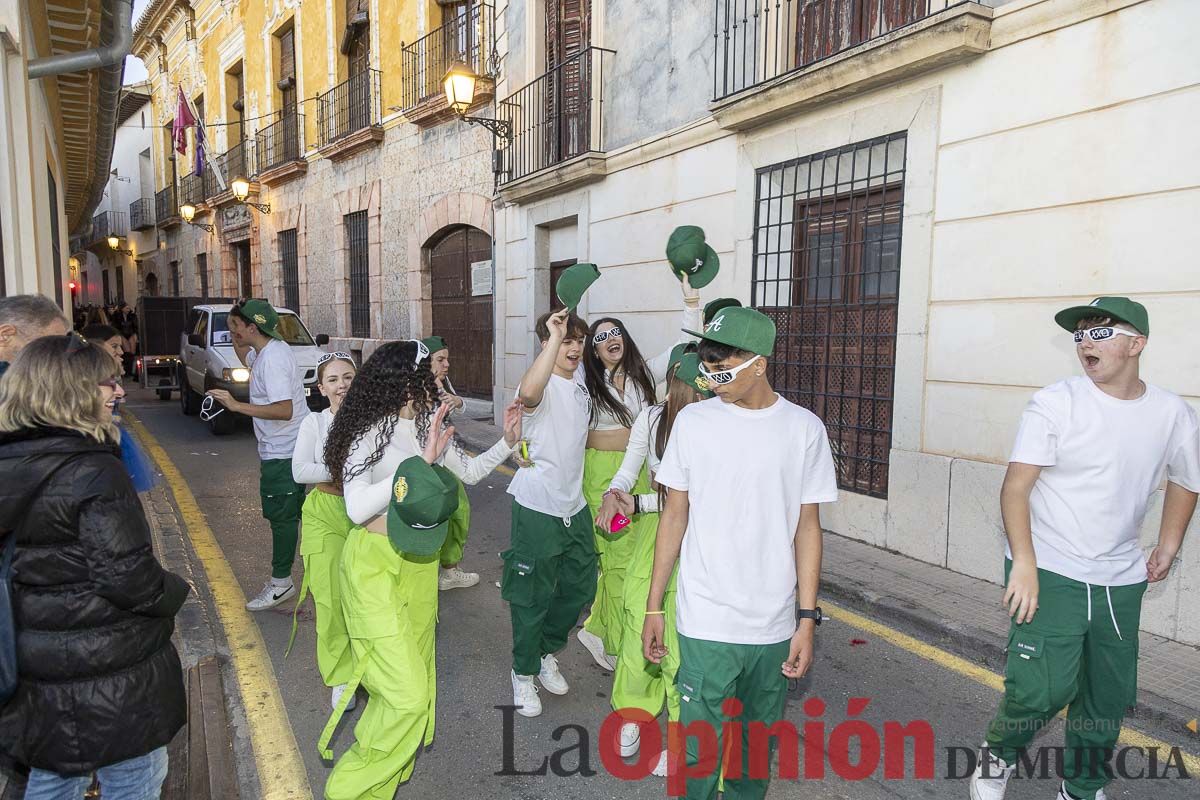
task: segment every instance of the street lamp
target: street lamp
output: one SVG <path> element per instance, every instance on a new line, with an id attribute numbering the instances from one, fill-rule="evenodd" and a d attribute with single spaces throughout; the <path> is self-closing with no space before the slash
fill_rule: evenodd
<path id="1" fill-rule="evenodd" d="M 448 105 L 461 120 L 471 124 L 479 125 L 489 130 L 495 135 L 509 142 L 513 140 L 512 125 L 508 120 L 482 117 L 467 116 L 466 111 L 473 105 L 476 86 L 479 76 L 465 64 L 456 61 L 449 69 L 443 80 L 444 89 Z"/>
<path id="2" fill-rule="evenodd" d="M 246 205 L 254 207 L 262 213 L 270 214 L 271 209 L 269 204 L 253 202 L 248 200 L 250 189 L 250 183 L 245 177 L 238 177 L 229 182 L 230 188 L 238 201 Z"/>
<path id="3" fill-rule="evenodd" d="M 200 227 L 210 233 L 214 232 L 214 226 L 210 224 L 192 222 L 197 210 L 194 204 L 189 203 L 185 203 L 179 206 L 180 215 L 185 222 L 196 227 Z"/>
<path id="4" fill-rule="evenodd" d="M 131 250 L 122 249 L 120 246 L 120 238 L 116 235 L 109 235 L 107 238 L 108 245 L 112 251 L 125 255 L 132 256 L 133 254 Z"/>

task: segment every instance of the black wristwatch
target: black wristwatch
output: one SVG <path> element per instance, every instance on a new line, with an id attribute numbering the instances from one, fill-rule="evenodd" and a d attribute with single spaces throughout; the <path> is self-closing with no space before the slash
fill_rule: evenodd
<path id="1" fill-rule="evenodd" d="M 812 619 L 817 627 L 821 624 L 823 617 L 823 611 L 818 605 L 815 609 L 797 609 L 796 614 L 797 621 L 805 619 Z"/>

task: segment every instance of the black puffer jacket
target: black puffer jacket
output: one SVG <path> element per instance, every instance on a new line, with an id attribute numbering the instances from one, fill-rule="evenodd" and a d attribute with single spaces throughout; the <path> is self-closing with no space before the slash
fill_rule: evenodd
<path id="1" fill-rule="evenodd" d="M 14 599 L 20 684 L 15 695 L 0 711 L 0 745 L 16 762 L 66 775 L 81 775 L 103 766 L 142 755 L 168 743 L 186 720 L 186 705 L 180 660 L 171 641 L 175 616 L 190 589 L 183 578 L 163 570 L 153 554 L 148 522 L 116 449 L 65 430 L 42 428 L 0 435 L 0 532 L 16 531 Z"/>

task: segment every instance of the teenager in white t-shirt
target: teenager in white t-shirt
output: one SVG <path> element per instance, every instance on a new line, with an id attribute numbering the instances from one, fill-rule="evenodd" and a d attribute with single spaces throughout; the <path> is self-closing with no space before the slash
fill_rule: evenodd
<path id="1" fill-rule="evenodd" d="M 1007 538 L 1005 604 L 1011 617 L 1004 697 L 988 731 L 982 757 L 970 785 L 971 800 L 1002 800 L 1020 752 L 1060 709 L 1067 705 L 1065 773 L 1058 800 L 1103 800 L 1108 777 L 1098 756 L 1116 744 L 1125 710 L 1135 702 L 1141 602 L 1148 583 L 1164 579 L 1176 557 L 1200 492 L 1200 430 L 1195 412 L 1178 396 L 1139 379 L 1139 358 L 1149 339 L 1148 315 L 1144 306 L 1125 297 L 1100 297 L 1088 305 L 1061 310 L 1054 320 L 1073 335 L 1084 376 L 1066 379 L 1036 392 L 1023 414 L 1000 495 Z M 1167 484 L 1158 544 L 1147 559 L 1137 537 L 1150 499 L 1166 477 Z"/>
<path id="2" fill-rule="evenodd" d="M 704 722 L 717 737 L 715 753 L 722 753 L 723 701 L 734 697 L 743 705 L 742 725 L 757 721 L 769 726 L 782 718 L 788 679 L 804 676 L 813 660 L 813 632 L 821 617 L 816 605 L 822 550 L 819 504 L 838 499 L 835 471 L 825 427 L 815 415 L 775 394 L 767 376 L 767 360 L 774 350 L 775 326 L 764 314 L 749 308 L 726 308 L 707 325 L 698 347 L 705 379 L 717 397 L 685 407 L 678 415 L 655 479 L 669 490 L 658 528 L 652 577 L 642 638 L 645 657 L 658 664 L 666 654 L 663 600 L 675 562 L 679 560 L 676 619 L 681 653 L 677 677 L 683 726 Z M 726 797 L 762 798 L 769 780 L 725 777 Z M 710 773 L 687 781 L 688 800 L 715 799 L 719 772 L 714 763 Z M 700 759 L 696 737 L 687 737 L 688 768 L 696 770 Z M 753 764 L 750 754 L 743 751 L 741 764 Z"/>
<path id="3" fill-rule="evenodd" d="M 541 315 L 535 326 L 542 350 L 521 380 L 517 395 L 524 407 L 523 434 L 528 443 L 528 465 L 522 465 L 507 490 L 512 496 L 511 548 L 503 553 L 502 597 L 510 604 L 513 641 L 512 688 L 517 713 L 530 717 L 540 715 L 542 707 L 533 676 L 552 694 L 565 694 L 569 689 L 553 654 L 563 647 L 583 608 L 595 595 L 597 558 L 592 533 L 592 520 L 582 493 L 584 458 L 590 408 L 588 392 L 575 378 L 587 333 L 587 324 L 567 309 Z"/>
<path id="4" fill-rule="evenodd" d="M 236 353 L 251 371 L 249 402 L 241 403 L 225 390 L 213 389 L 207 393 L 229 410 L 252 418 L 260 460 L 260 495 L 263 516 L 270 522 L 272 533 L 272 576 L 258 596 L 246 603 L 247 610 L 258 611 L 274 608 L 297 594 L 292 577 L 305 489 L 293 479 L 291 459 L 302 421 L 309 411 L 299 369 L 290 347 L 279 332 L 279 318 L 274 308 L 264 300 L 249 299 L 235 305 L 228 315 L 228 326 Z"/>

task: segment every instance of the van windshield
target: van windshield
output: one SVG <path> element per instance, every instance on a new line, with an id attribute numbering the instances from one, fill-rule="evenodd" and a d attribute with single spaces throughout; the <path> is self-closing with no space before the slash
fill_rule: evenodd
<path id="1" fill-rule="evenodd" d="M 293 346 L 314 346 L 315 342 L 307 330 L 297 316 L 291 313 L 280 313 L 279 331 L 286 343 Z M 213 326 L 212 340 L 214 345 L 232 345 L 232 338 L 228 328 L 228 312 L 217 312 L 212 314 Z"/>

